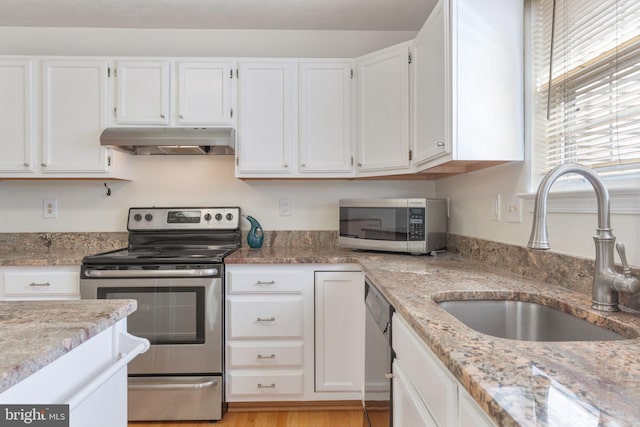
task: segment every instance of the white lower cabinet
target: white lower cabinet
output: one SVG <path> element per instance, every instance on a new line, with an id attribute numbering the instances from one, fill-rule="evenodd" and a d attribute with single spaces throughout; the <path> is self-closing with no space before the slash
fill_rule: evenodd
<path id="1" fill-rule="evenodd" d="M 404 319 L 395 313 L 392 320 L 393 346 L 396 356 L 393 366 L 394 374 L 394 396 L 393 401 L 394 427 L 416 426 L 459 427 L 471 426 L 478 427 L 490 427 L 495 425 L 484 413 L 437 357 L 426 346 Z M 415 422 L 420 416 L 424 418 L 423 422 Z M 395 394 L 397 388 L 399 395 Z"/>
<path id="2" fill-rule="evenodd" d="M 80 268 L 76 266 L 49 266 L 45 267 L 6 267 L 0 268 L 0 300 L 50 300 L 79 299 L 79 274 Z"/>
<path id="3" fill-rule="evenodd" d="M 127 427 L 127 364 L 139 354 L 148 348 L 148 341 L 128 334 L 126 330 L 126 318 L 115 324 L 0 394 L 0 404 L 11 404 L 69 404 L 69 426 L 74 427 L 97 426 L 95 427 Z"/>
<path id="4" fill-rule="evenodd" d="M 414 426 L 437 427 L 437 425 L 433 420 L 422 400 L 416 391 L 407 375 L 401 367 L 401 366 L 396 360 L 393 365 L 393 399 L 394 403 L 393 410 L 393 420 L 394 426 Z"/>
<path id="5" fill-rule="evenodd" d="M 358 368 L 362 369 L 363 354 L 361 321 L 364 278 L 356 265 L 233 265 L 226 265 L 226 402 L 344 400 L 361 400 L 362 376 Z M 348 322 L 353 317 L 354 324 L 335 323 L 338 318 Z M 324 314 L 319 320 L 318 311 Z M 322 344 L 318 346 L 318 336 Z"/>
<path id="6" fill-rule="evenodd" d="M 364 276 L 362 272 L 323 272 L 315 272 L 315 392 L 357 392 L 361 391 L 364 378 L 364 347 L 363 336 L 365 315 L 364 296 Z"/>

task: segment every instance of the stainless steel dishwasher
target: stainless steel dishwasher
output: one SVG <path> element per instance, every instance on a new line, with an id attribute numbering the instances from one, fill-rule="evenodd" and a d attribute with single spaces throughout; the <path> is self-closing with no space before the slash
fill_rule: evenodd
<path id="1" fill-rule="evenodd" d="M 391 344 L 391 319 L 394 309 L 381 293 L 369 280 L 365 278 L 365 299 L 366 311 L 365 334 L 365 372 L 363 405 L 364 409 L 363 427 L 390 427 L 392 423 L 392 370 L 393 352 Z"/>

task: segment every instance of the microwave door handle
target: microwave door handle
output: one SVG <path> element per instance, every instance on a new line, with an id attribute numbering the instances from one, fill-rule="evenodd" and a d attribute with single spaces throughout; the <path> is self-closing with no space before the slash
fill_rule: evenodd
<path id="1" fill-rule="evenodd" d="M 130 277 L 152 278 L 155 277 L 173 277 L 177 276 L 186 277 L 195 277 L 217 275 L 220 271 L 216 268 L 211 268 L 207 269 L 183 269 L 161 270 L 112 270 L 90 269 L 86 269 L 84 273 L 87 277 L 96 278 L 107 278 Z"/>

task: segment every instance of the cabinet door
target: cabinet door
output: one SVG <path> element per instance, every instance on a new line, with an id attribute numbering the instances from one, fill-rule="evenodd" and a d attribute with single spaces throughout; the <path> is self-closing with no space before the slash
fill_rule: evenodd
<path id="1" fill-rule="evenodd" d="M 446 29 L 443 7 L 443 0 L 441 0 L 432 11 L 416 39 L 412 64 L 414 72 L 413 77 L 412 124 L 414 164 L 419 165 L 425 161 L 451 153 L 451 142 L 447 135 L 447 128 L 450 124 L 450 101 L 447 96 L 448 81 L 447 72 L 448 68 L 445 57 Z"/>
<path id="2" fill-rule="evenodd" d="M 359 92 L 358 97 L 358 171 L 382 171 L 407 169 L 409 165 L 409 72 L 408 68 L 409 54 L 407 45 L 393 47 L 358 59 L 358 70 L 357 75 Z"/>
<path id="3" fill-rule="evenodd" d="M 178 84 L 178 99 L 176 123 L 187 125 L 231 124 L 231 85 L 232 77 L 231 63 L 187 62 L 177 62 Z"/>
<path id="4" fill-rule="evenodd" d="M 396 360 L 393 364 L 393 427 L 404 427 L 408 426 L 417 427 L 437 427 L 437 425 L 430 416 L 422 401 L 413 387 L 407 375 Z"/>
<path id="5" fill-rule="evenodd" d="M 364 302 L 364 278 L 362 272 L 315 272 L 315 279 L 315 388 L 316 392 L 361 391 L 363 386 L 364 368 L 364 345 L 363 341 L 365 313 Z"/>
<path id="6" fill-rule="evenodd" d="M 115 68 L 116 84 L 116 107 L 114 114 L 116 124 L 169 124 L 170 61 L 118 61 Z"/>
<path id="7" fill-rule="evenodd" d="M 316 172 L 351 172 L 351 105 L 352 81 L 351 77 L 352 67 L 351 63 L 302 62 L 299 66 L 299 169 L 301 173 Z"/>
<path id="8" fill-rule="evenodd" d="M 0 172 L 33 172 L 31 154 L 34 133 L 33 128 L 33 66 L 30 60 L 15 60 L 7 59 L 0 61 L 0 109 L 0 153 Z"/>
<path id="9" fill-rule="evenodd" d="M 76 172 L 107 172 L 107 149 L 100 146 L 99 137 L 107 123 L 107 62 L 103 60 L 53 60 L 43 61 L 42 68 L 42 150 L 41 169 L 43 173 Z"/>
<path id="10" fill-rule="evenodd" d="M 290 162 L 293 137 L 293 89 L 295 85 L 291 62 L 255 62 L 251 63 L 239 63 L 239 123 L 237 157 L 237 169 L 238 173 L 265 173 L 288 174 L 292 168 Z"/>

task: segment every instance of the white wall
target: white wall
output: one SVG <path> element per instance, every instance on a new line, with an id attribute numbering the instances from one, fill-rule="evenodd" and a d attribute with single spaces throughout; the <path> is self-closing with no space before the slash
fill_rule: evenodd
<path id="1" fill-rule="evenodd" d="M 424 197 L 432 196 L 435 191 L 433 182 L 415 181 L 293 180 L 241 180 L 234 178 L 234 156 L 132 156 L 127 159 L 134 173 L 131 181 L 125 182 L 111 181 L 107 183 L 113 192 L 108 198 L 102 181 L 0 181 L 0 232 L 73 231 L 125 231 L 128 207 L 136 206 L 240 206 L 245 214 L 255 216 L 266 230 L 337 230 L 339 218 L 337 205 L 340 198 L 409 196 Z M 58 201 L 58 219 L 43 219 L 43 199 L 53 199 Z M 279 198 L 288 198 L 290 202 L 291 216 L 279 216 L 278 203 Z M 246 221 L 243 228 L 249 228 Z"/>
<path id="2" fill-rule="evenodd" d="M 530 193 L 527 163 L 513 163 L 439 180 L 435 183 L 437 196 L 450 198 L 451 219 L 449 225 L 449 231 L 455 234 L 522 246 L 526 246 L 530 235 L 532 220 L 532 201 L 523 200 L 522 223 L 511 223 L 506 221 L 506 207 L 508 199 L 513 195 Z M 589 213 L 573 213 L 553 212 L 548 214 L 548 225 L 549 239 L 552 251 L 591 259 L 595 258 L 595 247 L 592 237 L 595 233 L 597 224 L 596 199 L 594 195 Z M 612 209 L 611 224 L 614 236 L 625 244 L 629 263 L 635 266 L 640 266 L 640 215 L 633 213 L 614 213 L 618 210 Z M 494 221 L 490 219 L 491 196 L 501 195 L 501 221 Z"/>
<path id="3" fill-rule="evenodd" d="M 256 30 L 187 30 L 88 28 L 48 28 L 0 27 L 0 55 L 85 55 L 108 56 L 196 56 L 241 57 L 253 56 L 264 57 L 337 57 L 352 58 L 411 39 L 417 34 L 412 31 L 352 31 Z"/>

